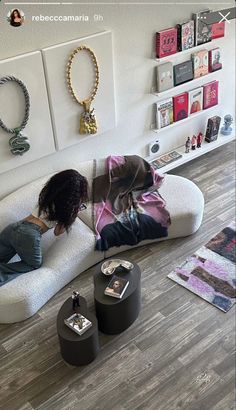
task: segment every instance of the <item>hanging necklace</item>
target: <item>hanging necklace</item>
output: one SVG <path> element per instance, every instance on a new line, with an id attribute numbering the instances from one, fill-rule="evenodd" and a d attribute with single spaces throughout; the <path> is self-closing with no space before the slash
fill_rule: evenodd
<path id="1" fill-rule="evenodd" d="M 94 108 L 91 110 L 91 104 L 95 97 L 98 89 L 99 81 L 99 70 L 97 60 L 95 55 L 91 49 L 85 46 L 80 46 L 72 52 L 67 65 L 67 82 L 69 91 L 75 101 L 79 104 L 83 106 L 84 110 L 80 118 L 80 123 L 79 134 L 95 134 L 97 131 L 97 125 L 95 116 L 94 112 Z M 95 79 L 92 93 L 91 93 L 90 97 L 82 101 L 80 101 L 76 95 L 72 86 L 71 75 L 71 68 L 73 60 L 76 54 L 83 50 L 89 53 L 93 63 L 95 72 Z"/>
<path id="2" fill-rule="evenodd" d="M 29 117 L 30 103 L 30 99 L 28 91 L 24 83 L 20 80 L 13 76 L 7 76 L 0 79 L 0 86 L 12 81 L 17 83 L 21 88 L 24 94 L 25 100 L 25 114 L 22 122 L 19 127 L 13 128 L 8 128 L 4 123 L 0 117 L 0 126 L 4 131 L 14 135 L 9 139 L 10 150 L 13 155 L 22 155 L 30 149 L 30 144 L 27 136 L 23 135 L 21 132 L 26 126 L 28 122 Z"/>

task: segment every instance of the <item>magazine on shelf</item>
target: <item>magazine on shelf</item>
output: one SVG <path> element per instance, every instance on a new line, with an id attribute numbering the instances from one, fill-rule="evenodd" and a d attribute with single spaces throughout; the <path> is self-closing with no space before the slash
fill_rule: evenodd
<path id="1" fill-rule="evenodd" d="M 188 117 L 188 92 L 183 92 L 185 93 L 182 93 L 173 97 L 173 108 L 174 122 L 176 122 Z"/>
<path id="2" fill-rule="evenodd" d="M 78 334 L 81 335 L 87 331 L 92 325 L 92 322 L 91 322 L 85 317 L 81 314 L 79 313 L 75 313 L 68 318 L 64 320 L 64 323 L 72 330 Z"/>
<path id="3" fill-rule="evenodd" d="M 157 66 L 156 71 L 157 69 L 157 92 L 162 92 L 173 87 L 174 86 L 173 81 L 173 65 L 171 62 L 167 62 Z"/>
<path id="4" fill-rule="evenodd" d="M 209 51 L 209 71 L 212 72 L 222 69 L 221 51 L 219 47 L 216 48 Z"/>
<path id="5" fill-rule="evenodd" d="M 129 284 L 129 281 L 123 278 L 114 275 L 110 281 L 105 289 L 104 294 L 109 296 L 121 299 L 125 292 Z"/>
<path id="6" fill-rule="evenodd" d="M 177 160 L 182 157 L 182 155 L 176 151 L 173 151 L 163 155 L 152 161 L 149 163 L 156 169 L 158 169 L 164 167 L 164 166 Z"/>
<path id="7" fill-rule="evenodd" d="M 174 67 L 174 82 L 175 86 L 182 84 L 189 81 L 193 80 L 193 62 L 190 60 L 176 65 Z"/>
<path id="8" fill-rule="evenodd" d="M 208 55 L 208 50 L 204 49 L 196 52 L 192 54 L 193 70 L 194 75 L 194 79 L 201 77 L 207 74 L 208 74 L 209 70 Z"/>
<path id="9" fill-rule="evenodd" d="M 174 27 L 166 29 L 160 31 L 156 33 L 156 58 L 160 58 L 173 54 L 177 52 L 177 29 Z"/>
<path id="10" fill-rule="evenodd" d="M 223 21 L 221 22 L 213 23 L 212 26 L 212 39 L 216 39 L 219 38 L 224 37 L 225 33 L 225 22 Z"/>
<path id="11" fill-rule="evenodd" d="M 207 24 L 205 23 L 204 14 L 211 12 L 208 8 L 197 13 L 194 13 L 193 16 L 192 15 L 195 25 L 195 46 L 208 42 L 212 40 L 212 26 L 211 24 Z"/>
<path id="12" fill-rule="evenodd" d="M 181 24 L 177 24 L 177 31 L 178 49 L 179 51 L 183 51 L 188 49 L 194 47 L 195 40 L 194 37 L 194 20 L 191 20 Z"/>
<path id="13" fill-rule="evenodd" d="M 172 98 L 169 98 L 156 103 L 156 110 L 157 108 L 156 116 L 157 128 L 160 129 L 169 125 L 173 123 L 173 103 Z"/>
<path id="14" fill-rule="evenodd" d="M 203 109 L 203 89 L 202 87 L 198 87 L 198 88 L 189 91 L 189 115 L 200 111 Z"/>
<path id="15" fill-rule="evenodd" d="M 217 80 L 213 81 L 204 85 L 203 86 L 203 109 L 207 109 L 218 104 L 218 90 L 219 82 L 220 81 Z"/>

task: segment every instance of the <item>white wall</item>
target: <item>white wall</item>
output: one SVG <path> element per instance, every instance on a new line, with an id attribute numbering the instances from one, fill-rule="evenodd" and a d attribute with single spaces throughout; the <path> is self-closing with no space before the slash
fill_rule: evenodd
<path id="1" fill-rule="evenodd" d="M 21 5 L 27 20 L 22 28 L 13 28 L 6 22 L 5 17 L 8 11 L 13 6 L 0 5 L 1 32 L 0 57 L 2 59 L 105 30 L 113 30 L 115 89 L 116 93 L 117 128 L 102 135 L 84 138 L 84 142 L 0 175 L 0 198 L 22 185 L 32 180 L 56 170 L 71 166 L 78 161 L 114 154 L 127 154 L 136 153 L 143 156 L 147 156 L 147 144 L 151 141 L 155 140 L 156 136 L 149 128 L 154 119 L 153 106 L 156 98 L 149 93 L 154 83 L 154 67 L 153 52 L 155 32 L 189 19 L 192 12 L 198 11 L 206 6 L 215 9 L 230 7 L 229 2 L 226 6 L 212 5 L 210 1 L 203 5 L 168 5 L 164 4 L 154 5 L 99 5 L 95 6 L 69 5 L 52 6 L 46 5 Z M 226 36 L 221 44 L 224 51 L 224 63 L 223 84 L 221 84 L 221 97 L 224 103 L 221 110 L 214 112 L 222 115 L 235 112 L 235 87 L 234 83 L 235 59 L 234 53 L 235 47 L 235 25 L 232 19 L 230 24 L 226 24 Z M 160 134 L 161 152 L 165 152 L 183 143 L 187 136 L 201 127 L 205 127 L 206 117 L 202 123 L 201 117 Z M 89 15 L 90 22 L 31 22 L 31 15 L 56 15 Z M 103 16 L 103 22 L 93 22 L 93 14 L 99 14 Z"/>

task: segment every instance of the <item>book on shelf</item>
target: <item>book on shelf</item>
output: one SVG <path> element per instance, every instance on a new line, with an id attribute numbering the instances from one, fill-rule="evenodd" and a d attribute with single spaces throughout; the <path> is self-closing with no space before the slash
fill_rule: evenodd
<path id="1" fill-rule="evenodd" d="M 75 313 L 68 318 L 64 320 L 64 323 L 72 330 L 76 333 L 80 335 L 81 335 L 87 331 L 92 325 L 92 321 L 91 323 L 86 317 L 79 313 Z"/>
<path id="2" fill-rule="evenodd" d="M 201 111 L 203 108 L 203 89 L 202 87 L 198 87 L 198 88 L 189 91 L 189 112 L 188 110 L 189 115 Z"/>
<path id="3" fill-rule="evenodd" d="M 174 122 L 179 121 L 183 119 L 188 117 L 188 92 L 183 92 L 185 93 L 182 93 L 173 97 L 173 106 Z"/>
<path id="4" fill-rule="evenodd" d="M 173 65 L 171 62 L 167 62 L 162 64 L 161 64 L 156 67 L 157 73 L 157 92 L 162 92 L 171 88 L 174 86 L 173 79 Z"/>
<path id="5" fill-rule="evenodd" d="M 121 299 L 125 292 L 129 284 L 129 281 L 124 278 L 119 277 L 115 275 L 114 275 L 110 281 L 105 289 L 104 294 L 109 296 Z"/>
<path id="6" fill-rule="evenodd" d="M 219 38 L 224 37 L 225 33 L 225 22 L 224 21 L 222 22 L 213 23 L 212 26 L 212 39 L 216 39 Z"/>
<path id="7" fill-rule="evenodd" d="M 191 81 L 193 78 L 193 64 L 191 60 L 175 65 L 174 68 L 174 82 L 175 86 L 179 85 L 186 82 Z"/>
<path id="8" fill-rule="evenodd" d="M 171 163 L 177 160 L 183 156 L 176 151 L 172 151 L 172 152 L 163 155 L 154 160 L 153 159 L 150 163 L 153 167 L 155 169 L 159 169 L 170 163 Z"/>
<path id="9" fill-rule="evenodd" d="M 218 137 L 219 130 L 221 121 L 221 117 L 217 116 L 215 116 L 208 119 L 206 132 L 205 139 L 207 142 L 211 142 L 216 140 Z"/>
<path id="10" fill-rule="evenodd" d="M 191 20 L 184 23 L 176 25 L 177 31 L 177 45 L 178 51 L 183 51 L 191 48 L 194 47 L 195 42 L 194 37 L 194 20 Z"/>
<path id="11" fill-rule="evenodd" d="M 172 98 L 167 98 L 169 99 L 166 99 L 156 103 L 156 116 L 157 128 L 160 129 L 167 126 L 172 124 L 173 122 L 173 102 Z"/>
<path id="12" fill-rule="evenodd" d="M 158 31 L 156 34 L 156 56 L 157 58 L 161 58 L 167 56 L 168 56 L 177 52 L 177 29 L 173 27 L 164 30 Z"/>
<path id="13" fill-rule="evenodd" d="M 217 80 L 215 80 L 211 82 L 204 85 L 203 86 L 203 109 L 207 109 L 212 107 L 218 104 L 218 95 L 219 81 Z"/>
<path id="14" fill-rule="evenodd" d="M 209 51 L 209 71 L 212 72 L 222 69 L 221 51 L 220 46 Z"/>
<path id="15" fill-rule="evenodd" d="M 205 22 L 204 16 L 205 14 L 211 12 L 208 8 L 197 13 L 193 13 L 193 15 L 192 15 L 195 25 L 195 46 L 203 44 L 212 40 L 212 25 Z"/>
<path id="16" fill-rule="evenodd" d="M 194 79 L 199 78 L 204 75 L 208 74 L 209 70 L 208 55 L 208 50 L 204 49 L 196 52 L 192 54 L 193 70 L 194 75 Z"/>

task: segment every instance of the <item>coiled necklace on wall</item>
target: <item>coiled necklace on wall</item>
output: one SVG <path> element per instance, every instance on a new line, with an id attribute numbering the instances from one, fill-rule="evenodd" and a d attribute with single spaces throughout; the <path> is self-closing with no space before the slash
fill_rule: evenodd
<path id="1" fill-rule="evenodd" d="M 84 110 L 81 116 L 80 120 L 80 124 L 79 133 L 82 134 L 95 134 L 97 131 L 97 125 L 95 116 L 94 112 L 94 108 L 91 110 L 91 103 L 94 99 L 96 95 L 98 89 L 99 81 L 99 70 L 97 60 L 95 55 L 93 51 L 89 48 L 85 46 L 80 46 L 73 51 L 71 55 L 67 64 L 67 69 L 66 71 L 68 88 L 70 93 L 75 101 L 79 104 L 83 106 Z M 95 74 L 95 78 L 93 90 L 89 98 L 82 101 L 80 101 L 76 95 L 72 86 L 71 75 L 71 68 L 73 60 L 77 53 L 78 53 L 82 50 L 87 51 L 90 55 L 94 66 Z"/>
<path id="2" fill-rule="evenodd" d="M 24 83 L 20 80 L 13 76 L 8 76 L 0 78 L 0 86 L 12 81 L 17 83 L 21 88 L 24 94 L 25 100 L 25 114 L 22 122 L 19 127 L 13 128 L 8 128 L 4 123 L 0 117 L 0 126 L 4 131 L 14 135 L 9 139 L 10 150 L 13 155 L 22 155 L 30 149 L 30 144 L 27 136 L 23 135 L 21 132 L 26 126 L 28 122 L 29 117 L 30 105 L 30 99 L 28 91 Z"/>

